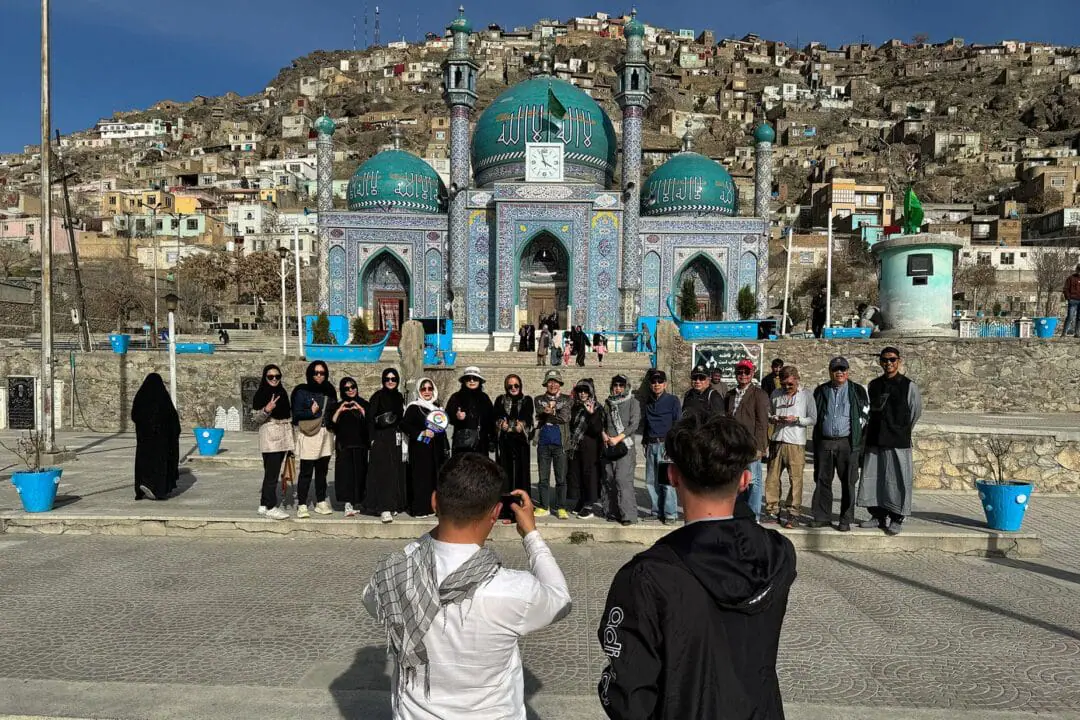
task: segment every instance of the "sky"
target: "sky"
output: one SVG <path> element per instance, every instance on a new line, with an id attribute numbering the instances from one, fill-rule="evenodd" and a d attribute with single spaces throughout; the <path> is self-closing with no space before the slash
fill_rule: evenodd
<path id="1" fill-rule="evenodd" d="M 52 89 L 53 127 L 64 133 L 87 129 L 116 111 L 146 108 L 163 99 L 187 101 L 196 95 L 216 96 L 230 90 L 245 96 L 260 91 L 290 60 L 317 50 L 352 49 L 354 16 L 357 47 L 365 47 L 364 16 L 369 16 L 367 40 L 372 41 L 375 0 L 322 0 L 318 3 L 284 0 L 51 0 Z M 927 33 L 933 42 L 960 35 L 969 43 L 1012 39 L 1080 46 L 1080 2 L 1073 0 L 774 0 L 641 0 L 637 5 L 640 20 L 668 28 L 712 29 L 718 38 L 755 32 L 762 37 L 803 45 L 814 39 L 832 46 L 863 40 L 877 44 L 894 36 L 906 40 L 918 33 Z M 0 79 L 4 110 L 0 115 L 0 152 L 16 152 L 40 139 L 40 0 L 0 0 Z M 599 11 L 614 14 L 628 11 L 632 5 L 596 0 L 547 0 L 539 11 L 535 4 L 498 0 L 465 0 L 466 14 L 476 27 L 528 25 L 543 16 L 562 20 Z M 427 31 L 440 32 L 456 14 L 457 3 L 443 0 L 396 0 L 379 5 L 382 42 L 402 37 L 412 41 Z"/>

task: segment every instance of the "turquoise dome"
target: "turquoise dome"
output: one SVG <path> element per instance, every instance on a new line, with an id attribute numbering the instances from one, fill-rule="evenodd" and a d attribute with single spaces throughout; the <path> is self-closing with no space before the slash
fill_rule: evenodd
<path id="1" fill-rule="evenodd" d="M 776 134 L 773 128 L 765 122 L 763 122 L 757 126 L 753 134 L 756 142 L 763 143 L 771 143 L 775 142 Z"/>
<path id="2" fill-rule="evenodd" d="M 348 210 L 408 213 L 445 213 L 447 192 L 439 175 L 427 162 L 412 154 L 401 150 L 391 149 L 376 154 L 361 165 L 350 180 L 347 191 Z"/>
<path id="3" fill-rule="evenodd" d="M 331 118 L 324 114 L 315 121 L 314 126 L 318 133 L 324 135 L 333 135 L 336 129 L 336 125 Z"/>
<path id="4" fill-rule="evenodd" d="M 550 76 L 541 75 L 514 85 L 497 97 L 478 119 L 472 143 L 472 164 L 477 186 L 487 185 L 497 180 L 521 180 L 525 174 L 524 162 L 526 141 L 549 142 L 562 141 L 565 146 L 564 162 L 565 178 L 590 181 L 603 185 L 609 184 L 615 169 L 617 147 L 614 129 L 608 116 L 588 94 L 570 83 Z M 549 87 L 566 111 L 562 120 L 551 120 L 548 114 Z"/>
<path id="5" fill-rule="evenodd" d="M 651 174 L 645 182 L 642 193 L 642 215 L 649 216 L 701 214 L 735 216 L 738 211 L 738 193 L 731 177 L 722 165 L 702 155 L 692 152 L 680 152 L 672 157 Z"/>
<path id="6" fill-rule="evenodd" d="M 472 30 L 471 22 L 464 16 L 464 7 L 459 7 L 459 16 L 452 21 L 448 27 L 449 30 L 453 33 L 462 33 L 471 34 Z"/>
<path id="7" fill-rule="evenodd" d="M 633 36 L 644 37 L 645 33 L 645 25 L 636 19 L 636 10 L 632 10 L 631 14 L 631 18 L 624 27 L 624 36 L 629 37 Z"/>

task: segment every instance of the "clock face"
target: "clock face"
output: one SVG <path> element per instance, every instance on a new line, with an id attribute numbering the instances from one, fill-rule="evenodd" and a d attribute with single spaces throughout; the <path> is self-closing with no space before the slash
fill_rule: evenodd
<path id="1" fill-rule="evenodd" d="M 563 180 L 563 143 L 529 143 L 526 148 L 526 181 L 533 182 L 557 182 Z"/>

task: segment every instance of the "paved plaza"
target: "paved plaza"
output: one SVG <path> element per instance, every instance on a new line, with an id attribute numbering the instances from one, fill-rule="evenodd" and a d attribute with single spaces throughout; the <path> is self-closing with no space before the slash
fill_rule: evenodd
<path id="1" fill-rule="evenodd" d="M 377 559 L 401 544 L 390 540 L 283 537 L 122 537 L 7 533 L 0 536 L 0 716 L 107 718 L 383 718 L 390 712 L 383 635 L 362 608 L 359 595 Z M 1039 496 L 1034 499 L 1024 527 L 1042 538 L 1041 557 L 986 558 L 931 551 L 888 553 L 802 553 L 781 644 L 778 670 L 790 719 L 863 718 L 969 719 L 1080 718 L 1080 529 L 1080 498 Z M 561 538 L 551 543 L 570 585 L 575 607 L 566 620 L 523 641 L 530 718 L 602 718 L 594 688 L 603 660 L 595 634 L 611 575 L 642 546 L 612 542 L 575 544 Z M 80 449 L 79 459 L 65 470 L 62 505 L 55 513 L 114 514 L 119 517 L 146 509 L 183 515 L 252 513 L 260 471 L 240 458 L 251 449 L 233 444 L 234 463 L 196 464 L 181 477 L 182 494 L 164 504 L 131 501 L 132 436 L 61 435 L 63 443 Z M 980 522 L 975 494 L 924 493 L 916 507 L 928 527 L 974 527 Z M 519 542 L 494 543 L 507 565 L 525 565 Z M 13 495 L 7 482 L 0 491 L 0 513 L 14 514 Z M 395 522 L 409 532 L 423 528 Z"/>

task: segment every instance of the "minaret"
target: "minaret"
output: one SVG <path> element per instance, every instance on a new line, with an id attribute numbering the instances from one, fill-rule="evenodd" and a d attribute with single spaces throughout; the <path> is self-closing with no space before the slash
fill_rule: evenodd
<path id="1" fill-rule="evenodd" d="M 317 132 L 317 208 L 319 215 L 319 241 L 317 253 L 318 283 L 318 310 L 329 311 L 329 280 L 328 249 L 329 237 L 325 227 L 329 219 L 327 212 L 333 210 L 333 137 L 336 127 L 332 119 L 324 113 L 314 124 Z"/>
<path id="2" fill-rule="evenodd" d="M 622 195 L 624 202 L 622 256 L 620 283 L 622 306 L 622 322 L 627 325 L 634 323 L 638 312 L 642 274 L 642 251 L 640 233 L 640 203 L 643 117 L 650 101 L 650 85 L 652 69 L 644 53 L 644 25 L 636 19 L 636 10 L 631 10 L 631 20 L 623 27 L 627 45 L 626 56 L 616 67 L 616 101 L 622 110 Z"/>
<path id="3" fill-rule="evenodd" d="M 445 102 L 450 106 L 450 174 L 449 201 L 449 250 L 450 288 L 453 305 L 452 315 L 464 332 L 467 279 L 467 190 L 470 180 L 470 115 L 477 101 L 476 80 L 479 68 L 470 55 L 469 42 L 472 26 L 464 14 L 464 8 L 459 6 L 459 15 L 448 27 L 452 34 L 453 46 L 443 65 Z"/>
<path id="4" fill-rule="evenodd" d="M 772 187 L 772 150 L 776 135 L 774 130 L 764 120 L 754 129 L 755 151 L 755 216 L 771 222 L 770 205 Z"/>
<path id="5" fill-rule="evenodd" d="M 685 123 L 686 130 L 682 140 L 682 152 L 693 152 L 693 136 L 692 127 L 693 123 L 691 119 L 688 117 Z"/>

